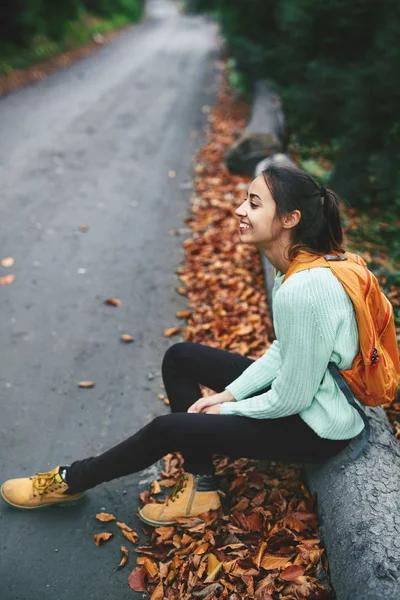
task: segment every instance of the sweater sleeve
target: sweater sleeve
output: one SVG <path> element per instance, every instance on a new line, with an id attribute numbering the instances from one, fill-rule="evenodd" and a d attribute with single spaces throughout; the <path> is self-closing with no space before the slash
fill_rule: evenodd
<path id="1" fill-rule="evenodd" d="M 278 340 L 275 340 L 263 355 L 252 363 L 242 374 L 225 388 L 232 393 L 237 402 L 256 392 L 268 386 L 276 376 L 280 366 L 280 352 Z"/>
<path id="2" fill-rule="evenodd" d="M 230 402 L 221 405 L 221 414 L 240 415 L 253 418 L 279 418 L 299 413 L 310 406 L 324 376 L 333 348 L 334 340 L 331 334 L 332 328 L 321 328 L 316 315 L 324 315 L 324 290 L 313 285 L 313 280 L 309 278 L 293 281 L 296 275 L 281 288 L 279 303 L 276 307 L 277 317 L 279 321 L 279 336 L 281 367 L 269 391 L 238 403 Z M 314 310 L 313 301 L 318 305 L 318 311 Z"/>

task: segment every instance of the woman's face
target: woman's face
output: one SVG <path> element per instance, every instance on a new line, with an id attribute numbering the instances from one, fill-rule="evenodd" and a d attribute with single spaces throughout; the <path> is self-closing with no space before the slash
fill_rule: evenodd
<path id="1" fill-rule="evenodd" d="M 262 174 L 252 181 L 248 189 L 247 195 L 244 201 L 235 211 L 235 215 L 240 218 L 239 230 L 240 238 L 240 242 L 252 244 L 259 248 L 268 248 L 278 240 L 281 234 L 283 227 L 279 219 L 275 219 L 276 209 L 276 205 Z"/>

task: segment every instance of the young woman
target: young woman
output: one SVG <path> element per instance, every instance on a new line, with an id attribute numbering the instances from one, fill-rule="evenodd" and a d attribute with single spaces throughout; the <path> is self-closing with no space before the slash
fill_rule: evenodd
<path id="1" fill-rule="evenodd" d="M 1 489 L 2 498 L 14 507 L 30 509 L 77 500 L 89 489 L 101 483 L 145 469 L 170 452 L 180 451 L 184 459 L 184 474 L 166 502 L 146 504 L 139 512 L 139 516 L 145 523 L 155 526 L 175 523 L 177 517 L 197 516 L 206 511 L 219 509 L 220 502 L 212 459 L 213 454 L 294 462 L 310 462 L 328 459 L 343 450 L 347 444 L 363 430 L 364 422 L 354 407 L 349 404 L 327 368 L 331 360 L 341 369 L 350 368 L 359 346 L 357 324 L 351 299 L 329 268 L 313 268 L 295 274 L 282 284 L 283 277 L 293 259 L 300 250 L 322 255 L 342 252 L 342 230 L 336 195 L 331 191 L 320 187 L 311 176 L 299 169 L 271 165 L 250 184 L 246 197 L 234 214 L 239 218 L 240 241 L 261 249 L 277 271 L 273 291 L 273 314 L 276 339 L 262 357 L 255 361 L 237 354 L 194 343 L 177 343 L 166 351 L 162 365 L 162 374 L 172 413 L 157 417 L 131 437 L 99 456 L 76 461 L 69 466 L 60 466 L 49 472 L 5 482 Z M 218 393 L 201 399 L 200 383 Z"/>

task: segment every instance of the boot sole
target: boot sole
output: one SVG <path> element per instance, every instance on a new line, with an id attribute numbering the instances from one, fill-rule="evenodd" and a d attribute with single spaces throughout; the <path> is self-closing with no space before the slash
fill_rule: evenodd
<path id="1" fill-rule="evenodd" d="M 18 505 L 13 503 L 4 496 L 3 492 L 3 488 L 1 488 L 0 491 L 1 496 L 6 503 L 15 508 L 25 510 L 33 510 L 47 507 L 52 506 L 59 506 L 64 505 L 71 506 L 79 503 L 83 498 L 85 494 L 83 494 L 79 497 L 72 500 L 62 500 L 55 502 L 44 503 L 36 506 L 24 506 Z"/>
<path id="2" fill-rule="evenodd" d="M 166 525 L 166 526 L 171 525 L 175 525 L 179 522 L 175 521 L 153 521 L 143 516 L 142 517 L 141 511 L 138 511 L 138 516 L 142 522 L 154 527 L 160 527 Z"/>
<path id="3" fill-rule="evenodd" d="M 140 509 L 137 514 L 140 519 L 145 523 L 151 526 L 156 527 L 160 527 L 166 525 L 177 525 L 179 521 L 153 521 L 150 519 L 148 519 L 142 515 Z M 200 517 L 189 516 L 185 518 L 198 518 Z M 215 510 L 219 510 L 217 509 L 212 509 Z"/>

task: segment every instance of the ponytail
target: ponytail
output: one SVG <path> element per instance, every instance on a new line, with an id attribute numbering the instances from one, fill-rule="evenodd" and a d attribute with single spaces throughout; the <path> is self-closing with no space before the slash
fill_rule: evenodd
<path id="1" fill-rule="evenodd" d="M 325 244 L 327 239 L 330 250 L 336 252 L 342 252 L 343 231 L 342 228 L 338 200 L 336 194 L 330 189 L 322 188 L 323 196 L 323 212 L 325 228 L 320 232 L 319 238 L 325 237 Z"/>
<path id="2" fill-rule="evenodd" d="M 302 250 L 318 255 L 345 252 L 342 246 L 343 236 L 338 200 L 334 191 L 319 186 L 313 177 L 301 169 L 274 164 L 270 164 L 262 174 L 276 204 L 276 219 L 292 211 L 299 210 L 301 214 L 300 222 L 294 227 L 292 242 L 288 257 L 291 261 Z"/>

